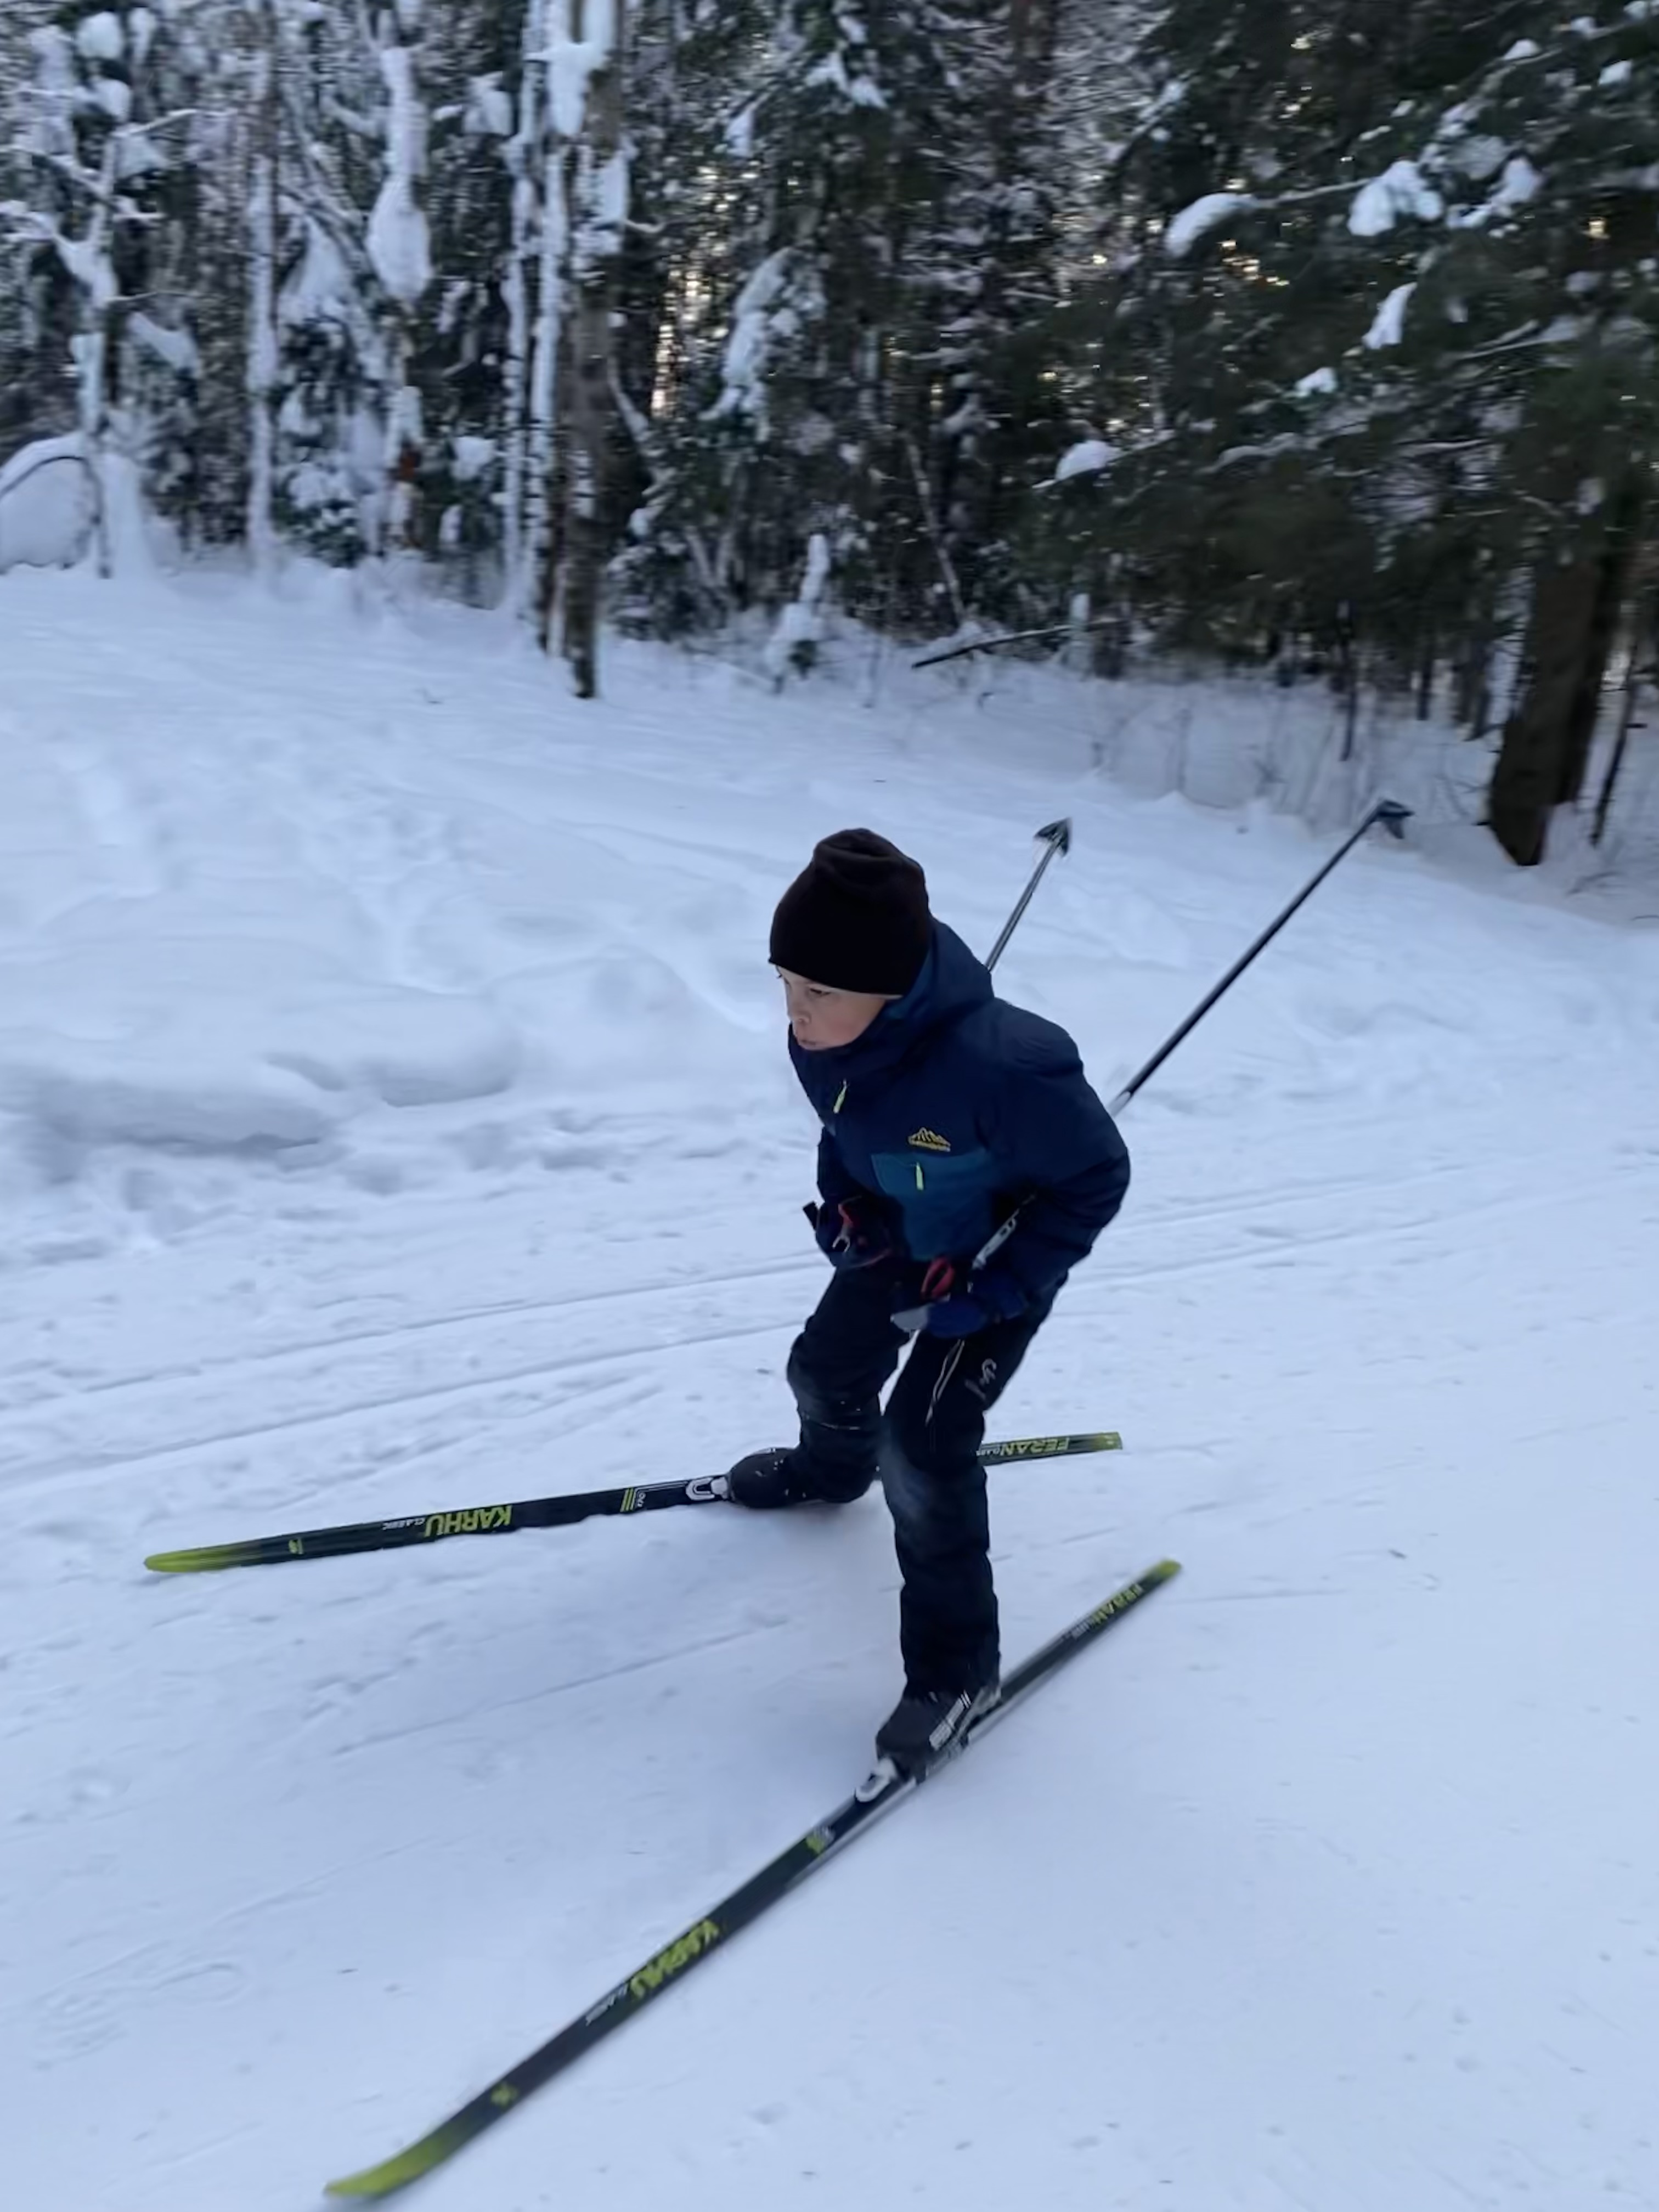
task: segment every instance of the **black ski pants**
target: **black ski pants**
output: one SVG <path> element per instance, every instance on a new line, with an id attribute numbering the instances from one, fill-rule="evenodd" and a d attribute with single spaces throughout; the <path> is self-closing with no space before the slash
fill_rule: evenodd
<path id="1" fill-rule="evenodd" d="M 1018 1317 L 963 1339 L 918 1334 L 908 1353 L 891 1313 L 920 1302 L 922 1268 L 912 1263 L 888 1263 L 836 1273 L 793 1349 L 787 1374 L 800 1413 L 802 1456 L 827 1491 L 839 1497 L 856 1497 L 879 1475 L 893 1518 L 901 1575 L 901 1644 L 908 1688 L 914 1692 L 978 1688 L 997 1679 L 1000 1662 L 998 1615 L 990 1559 L 986 1474 L 976 1455 L 984 1440 L 986 1414 L 1012 1377 L 1053 1304 L 1050 1297 Z M 883 1413 L 879 1395 L 903 1357 L 904 1366 Z"/>

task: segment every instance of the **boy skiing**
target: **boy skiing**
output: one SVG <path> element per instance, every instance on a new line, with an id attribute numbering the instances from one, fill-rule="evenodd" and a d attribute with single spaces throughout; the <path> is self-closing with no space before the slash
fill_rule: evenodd
<path id="1" fill-rule="evenodd" d="M 905 1694 L 877 1735 L 877 1753 L 903 1772 L 924 1769 L 996 1695 L 1000 1657 L 981 1447 L 987 1413 L 1012 1377 L 1072 1268 L 1119 1211 L 1129 1181 L 1128 1156 L 1114 1123 L 1086 1081 L 1075 1044 L 1055 1025 L 995 998 L 989 974 L 954 932 L 932 917 L 921 867 L 873 831 L 849 829 L 823 840 L 775 910 L 769 955 L 785 985 L 792 1062 L 821 1121 L 815 1235 L 836 1273 L 791 1352 L 787 1373 L 801 1418 L 798 1445 L 747 1455 L 730 1471 L 730 1497 L 749 1509 L 853 1503 L 880 1476 L 896 1527 Z M 884 1415 L 879 1397 L 913 1334 L 914 1343 Z"/>

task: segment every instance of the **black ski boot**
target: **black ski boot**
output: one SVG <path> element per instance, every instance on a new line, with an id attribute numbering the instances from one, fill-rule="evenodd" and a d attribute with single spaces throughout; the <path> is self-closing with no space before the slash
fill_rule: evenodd
<path id="1" fill-rule="evenodd" d="M 774 1448 L 747 1455 L 732 1467 L 726 1478 L 729 1499 L 750 1510 L 771 1510 L 811 1504 L 842 1506 L 854 1502 L 868 1491 L 874 1476 L 849 1480 L 820 1475 L 796 1449 Z"/>
<path id="2" fill-rule="evenodd" d="M 1000 1689 L 994 1681 L 978 1690 L 947 1691 L 921 1693 L 907 1692 L 878 1731 L 876 1740 L 877 1756 L 890 1762 L 902 1775 L 921 1774 L 947 1753 L 969 1723 L 996 1703 Z"/>

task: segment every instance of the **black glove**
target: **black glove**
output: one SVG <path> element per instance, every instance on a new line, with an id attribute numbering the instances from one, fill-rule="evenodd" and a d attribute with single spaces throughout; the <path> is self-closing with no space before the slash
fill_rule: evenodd
<path id="1" fill-rule="evenodd" d="M 837 1269 L 854 1269 L 872 1266 L 892 1255 L 895 1246 L 880 1205 L 871 1199 L 856 1194 L 833 1206 L 808 1206 L 805 1210 L 821 1249 Z"/>

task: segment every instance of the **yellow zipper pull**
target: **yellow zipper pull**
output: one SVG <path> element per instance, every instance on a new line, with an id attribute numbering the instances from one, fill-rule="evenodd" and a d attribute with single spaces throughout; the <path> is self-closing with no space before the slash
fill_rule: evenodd
<path id="1" fill-rule="evenodd" d="M 832 1106 L 832 1114 L 838 1115 L 843 1106 L 848 1094 L 848 1082 L 844 1081 L 838 1092 Z"/>
<path id="2" fill-rule="evenodd" d="M 915 1164 L 915 1173 L 916 1187 L 919 1191 L 925 1189 L 923 1170 L 921 1163 L 918 1161 Z"/>

